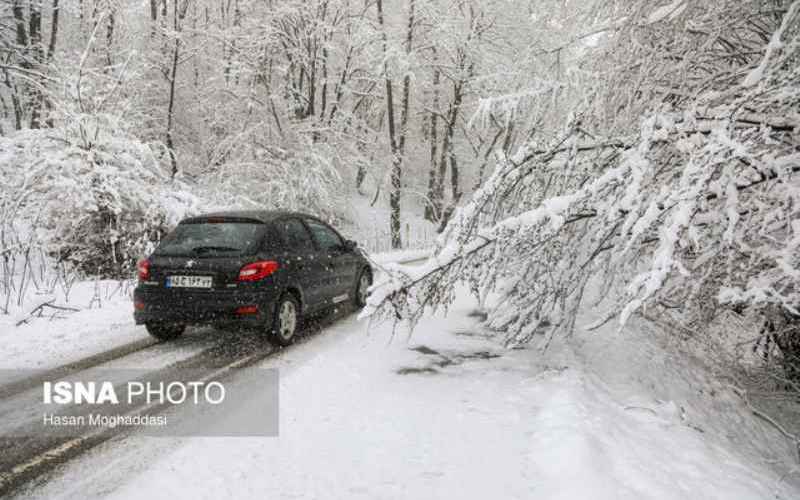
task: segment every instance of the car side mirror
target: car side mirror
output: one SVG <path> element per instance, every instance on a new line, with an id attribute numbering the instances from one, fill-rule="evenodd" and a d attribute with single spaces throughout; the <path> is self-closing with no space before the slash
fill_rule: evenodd
<path id="1" fill-rule="evenodd" d="M 345 251 L 353 251 L 356 249 L 358 245 L 356 241 L 350 240 L 345 240 L 343 247 L 344 247 Z"/>

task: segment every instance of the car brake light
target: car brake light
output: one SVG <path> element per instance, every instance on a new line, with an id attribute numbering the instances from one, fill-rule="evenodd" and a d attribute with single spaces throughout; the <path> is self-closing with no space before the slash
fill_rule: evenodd
<path id="1" fill-rule="evenodd" d="M 141 261 L 137 264 L 138 276 L 138 280 L 143 281 L 150 279 L 150 268 L 151 262 L 145 259 Z"/>
<path id="2" fill-rule="evenodd" d="M 258 307 L 254 305 L 250 306 L 243 306 L 236 309 L 236 314 L 238 315 L 242 315 L 257 314 L 258 312 Z"/>
<path id="3" fill-rule="evenodd" d="M 277 261 L 261 261 L 253 263 L 244 266 L 239 273 L 238 281 L 245 282 L 257 281 L 266 278 L 275 272 L 279 267 Z"/>

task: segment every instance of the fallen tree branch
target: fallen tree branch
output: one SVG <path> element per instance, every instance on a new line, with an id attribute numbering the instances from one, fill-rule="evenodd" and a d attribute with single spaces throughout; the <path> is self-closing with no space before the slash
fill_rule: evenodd
<path id="1" fill-rule="evenodd" d="M 17 327 L 27 323 L 32 319 L 36 317 L 42 317 L 45 308 L 50 308 L 58 311 L 77 312 L 81 309 L 66 306 L 54 305 L 55 299 L 51 299 L 51 300 L 43 302 L 32 309 L 27 317 L 19 321 L 15 325 Z"/>

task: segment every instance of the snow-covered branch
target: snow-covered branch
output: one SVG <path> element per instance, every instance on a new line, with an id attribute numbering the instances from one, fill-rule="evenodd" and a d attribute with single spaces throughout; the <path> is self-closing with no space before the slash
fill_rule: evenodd
<path id="1" fill-rule="evenodd" d="M 500 297 L 490 314 L 490 325 L 506 332 L 509 343 L 525 342 L 542 332 L 545 346 L 556 331 L 569 331 L 588 284 L 592 282 L 594 296 L 605 298 L 603 322 L 617 317 L 622 324 L 645 307 L 658 309 L 663 303 L 680 304 L 687 322 L 703 321 L 717 307 L 781 308 L 789 314 L 799 314 L 800 292 L 796 286 L 800 270 L 800 186 L 795 175 L 800 171 L 800 146 L 797 141 L 798 117 L 792 98 L 800 77 L 797 67 L 780 62 L 800 52 L 796 31 L 787 38 L 786 19 L 796 16 L 790 8 L 777 30 L 782 34 L 781 57 L 768 58 L 759 86 L 735 85 L 720 93 L 706 82 L 690 91 L 693 100 L 649 102 L 650 110 L 638 121 L 636 133 L 611 136 L 603 133 L 597 103 L 582 111 L 561 137 L 549 146 L 529 145 L 498 163 L 493 176 L 455 215 L 440 239 L 439 252 L 423 267 L 394 269 L 385 282 L 377 284 L 365 316 L 402 318 L 415 322 L 424 306 L 447 307 L 455 284 L 466 280 L 480 298 L 494 290 Z M 740 60 L 740 72 L 762 62 L 753 57 Z M 625 65 L 610 73 L 608 82 L 616 82 L 629 68 Z M 624 38 L 606 50 L 626 51 Z M 662 29 L 658 23 L 649 28 L 633 23 L 636 29 Z M 676 9 L 663 19 L 684 15 Z M 629 107 L 641 107 L 645 102 L 631 101 Z M 700 16 L 708 24 L 716 21 Z"/>

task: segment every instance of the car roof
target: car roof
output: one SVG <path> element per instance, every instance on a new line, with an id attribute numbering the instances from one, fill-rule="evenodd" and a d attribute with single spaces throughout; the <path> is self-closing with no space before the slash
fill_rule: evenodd
<path id="1" fill-rule="evenodd" d="M 205 213 L 187 218 L 181 221 L 181 223 L 201 222 L 203 219 L 214 218 L 249 219 L 263 223 L 268 223 L 281 217 L 288 216 L 306 217 L 319 220 L 318 218 L 311 215 L 295 211 L 275 210 L 234 210 L 230 211 L 220 211 Z"/>

